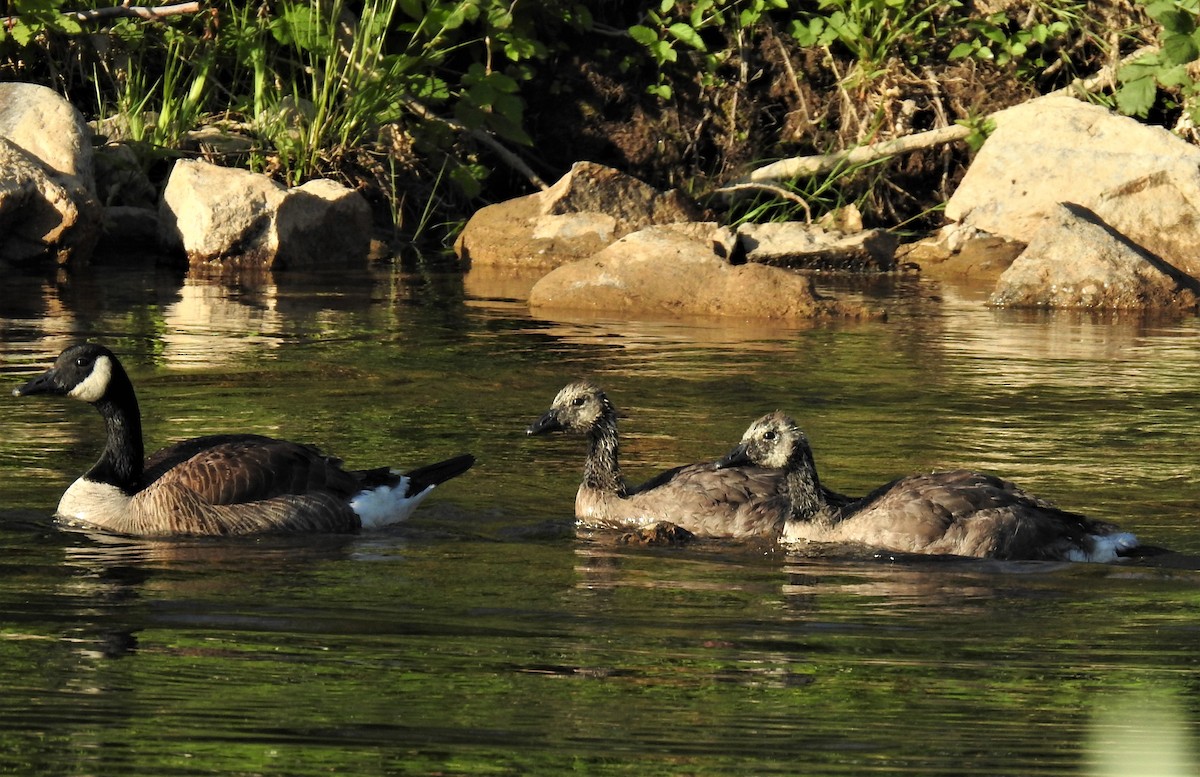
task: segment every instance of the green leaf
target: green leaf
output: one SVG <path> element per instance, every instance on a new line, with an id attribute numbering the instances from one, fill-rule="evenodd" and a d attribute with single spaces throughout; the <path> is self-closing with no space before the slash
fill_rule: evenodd
<path id="1" fill-rule="evenodd" d="M 1146 117 L 1156 98 L 1157 93 L 1156 84 L 1152 78 L 1140 78 L 1125 83 L 1118 89 L 1115 95 L 1118 110 L 1125 115 Z"/>
<path id="2" fill-rule="evenodd" d="M 673 36 L 682 42 L 698 50 L 702 51 L 706 50 L 706 46 L 698 33 L 690 25 L 683 23 L 674 23 L 667 29 Z"/>
<path id="3" fill-rule="evenodd" d="M 972 41 L 958 44 L 951 51 L 948 56 L 949 60 L 953 60 L 971 56 L 975 49 L 979 46 L 978 42 Z"/>
<path id="4" fill-rule="evenodd" d="M 672 91 L 669 85 L 663 84 L 658 84 L 647 87 L 647 93 L 651 95 L 656 96 L 664 100 L 669 100 L 672 95 Z"/>
<path id="5" fill-rule="evenodd" d="M 648 47 L 658 41 L 658 36 L 656 32 L 648 27 L 641 25 L 633 25 L 628 31 L 631 37 L 637 42 Z"/>
<path id="6" fill-rule="evenodd" d="M 1200 57 L 1200 49 L 1190 35 L 1176 34 L 1165 36 L 1162 41 L 1162 51 L 1166 63 L 1173 65 L 1188 63 Z"/>

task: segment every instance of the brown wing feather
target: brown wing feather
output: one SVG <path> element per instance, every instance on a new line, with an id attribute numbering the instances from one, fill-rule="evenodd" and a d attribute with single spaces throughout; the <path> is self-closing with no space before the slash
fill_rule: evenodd
<path id="1" fill-rule="evenodd" d="M 201 501 L 214 505 L 240 505 L 287 495 L 303 495 L 315 492 L 324 492 L 342 499 L 349 498 L 360 490 L 360 482 L 353 474 L 343 469 L 339 459 L 323 455 L 316 447 L 255 435 L 224 435 L 186 441 L 157 453 L 147 462 L 146 483 L 156 486 L 178 485 L 193 491 Z"/>
<path id="2" fill-rule="evenodd" d="M 231 504 L 210 504 L 194 491 L 178 482 L 162 479 L 136 495 L 130 505 L 124 525 L 111 527 L 117 531 L 142 536 L 223 536 L 279 532 L 347 532 L 360 528 L 359 520 L 342 497 L 325 492 L 304 495 L 286 494 L 249 503 Z"/>

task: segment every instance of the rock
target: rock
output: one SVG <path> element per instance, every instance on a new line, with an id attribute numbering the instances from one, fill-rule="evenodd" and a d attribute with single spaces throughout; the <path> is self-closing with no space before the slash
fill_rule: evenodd
<path id="1" fill-rule="evenodd" d="M 610 168 L 588 162 L 578 162 L 557 182 L 545 191 L 484 207 L 471 217 L 455 244 L 456 255 L 473 265 L 499 265 L 550 268 L 591 255 L 627 234 L 648 225 L 692 221 L 699 217 L 699 210 L 676 190 L 661 192 L 637 179 Z"/>
<path id="2" fill-rule="evenodd" d="M 101 212 L 95 201 L 71 178 L 50 173 L 40 161 L 5 139 L 0 138 L 0 262 L 25 264 L 51 255 L 61 263 L 69 261 L 85 261 L 91 255 L 99 235 Z"/>
<path id="3" fill-rule="evenodd" d="M 98 238 L 102 214 L 96 201 L 90 135 L 80 114 L 54 91 L 34 84 L 0 83 L 0 210 L 0 261 L 23 263 L 53 255 L 59 262 L 88 260 Z"/>
<path id="4" fill-rule="evenodd" d="M 1000 279 L 990 301 L 994 305 L 1016 307 L 1052 307 L 1110 309 L 1160 309 L 1197 310 L 1200 282 L 1147 252 L 1103 223 L 1094 213 L 1075 205 L 1060 205 L 1048 216 L 1027 247 Z"/>
<path id="5" fill-rule="evenodd" d="M 737 235 L 748 261 L 795 269 L 864 272 L 886 272 L 896 269 L 895 254 L 899 239 L 885 230 L 867 230 L 848 235 L 796 222 L 745 224 L 738 228 Z"/>
<path id="6" fill-rule="evenodd" d="M 167 247 L 184 251 L 191 265 L 209 264 L 227 267 L 270 269 L 324 266 L 333 267 L 365 263 L 369 248 L 371 219 L 369 207 L 359 194 L 330 180 L 313 180 L 290 190 L 266 177 L 243 170 L 219 167 L 199 160 L 181 160 L 175 163 L 160 205 L 160 238 Z"/>
<path id="7" fill-rule="evenodd" d="M 917 265 L 923 277 L 985 281 L 994 284 L 1020 253 L 1025 249 L 1026 245 L 975 230 L 966 230 L 970 235 L 962 236 L 958 225 L 951 225 L 934 236 L 898 247 L 896 255 L 897 262 Z"/>
<path id="8" fill-rule="evenodd" d="M 90 131 L 79 112 L 52 89 L 30 83 L 0 83 L 0 135 L 38 159 L 51 171 L 77 179 L 86 191 L 95 192 Z"/>
<path id="9" fill-rule="evenodd" d="M 539 308 L 650 314 L 733 316 L 761 320 L 797 320 L 838 317 L 881 318 L 880 312 L 816 295 L 810 278 L 788 270 L 760 264 L 731 265 L 714 254 L 712 243 L 667 226 L 654 226 L 626 236 L 589 258 L 563 265 L 548 273 L 530 290 L 530 307 Z"/>
<path id="10" fill-rule="evenodd" d="M 1006 239 L 1028 243 L 1060 202 L 1074 203 L 1095 212 L 1110 226 L 1183 271 L 1200 277 L 1200 258 L 1193 249 L 1200 241 L 1200 150 L 1161 128 L 1144 125 L 1103 108 L 1063 96 L 1046 96 L 995 114 L 996 129 L 983 146 L 944 211 L 947 218 Z"/>

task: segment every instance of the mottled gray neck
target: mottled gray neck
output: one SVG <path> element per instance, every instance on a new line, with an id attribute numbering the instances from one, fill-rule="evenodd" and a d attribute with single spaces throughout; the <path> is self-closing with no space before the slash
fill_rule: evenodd
<path id="1" fill-rule="evenodd" d="M 786 485 L 792 512 L 792 518 L 796 520 L 810 520 L 815 516 L 828 508 L 829 504 L 822 489 L 811 449 L 807 444 L 801 443 L 793 454 L 792 459 L 789 463 Z"/>
<path id="2" fill-rule="evenodd" d="M 93 404 L 104 419 L 107 433 L 106 446 L 100 458 L 84 477 L 89 480 L 110 484 L 129 494 L 136 492 L 141 487 L 144 459 L 144 451 L 139 407 L 131 383 L 122 370 L 113 373 L 110 385 L 104 396 Z"/>
<path id="3" fill-rule="evenodd" d="M 627 486 L 621 473 L 619 463 L 619 449 L 617 425 L 615 414 L 606 413 L 589 433 L 589 449 L 584 468 L 584 485 L 590 489 L 623 497 L 627 496 Z"/>

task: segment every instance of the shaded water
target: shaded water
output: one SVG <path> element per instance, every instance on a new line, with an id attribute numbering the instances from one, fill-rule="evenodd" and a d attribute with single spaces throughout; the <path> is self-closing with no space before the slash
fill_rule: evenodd
<path id="1" fill-rule="evenodd" d="M 68 341 L 99 338 L 122 354 L 140 392 L 148 444 L 240 428 L 318 443 L 355 465 L 416 465 L 468 449 L 480 459 L 473 472 L 442 487 L 404 528 L 357 536 L 143 542 L 64 531 L 48 519 L 61 490 L 97 456 L 103 428 L 91 408 L 51 399 L 6 397 L 0 427 L 0 772 L 27 774 L 477 774 L 481 773 L 1126 775 L 1196 773 L 1200 691 L 1200 466 L 1194 420 L 1200 397 L 1198 322 L 987 310 L 978 291 L 907 279 L 841 290 L 887 306 L 889 322 L 780 329 L 717 321 L 629 322 L 537 318 L 493 283 L 435 276 L 294 277 L 239 287 L 182 279 L 166 271 L 107 268 L 56 286 L 28 276 L 0 278 L 0 379 L 9 388 L 45 366 Z M 834 489 L 858 493 L 906 471 L 959 465 L 1001 473 L 1065 506 L 1114 521 L 1178 555 L 1117 566 L 797 556 L 760 546 L 701 543 L 681 549 L 631 548 L 573 535 L 570 516 L 583 453 L 579 439 L 525 439 L 523 430 L 567 380 L 593 376 L 622 409 L 623 461 L 632 478 L 728 451 L 752 418 L 778 407 L 797 415 L 811 435 L 824 478 Z"/>

